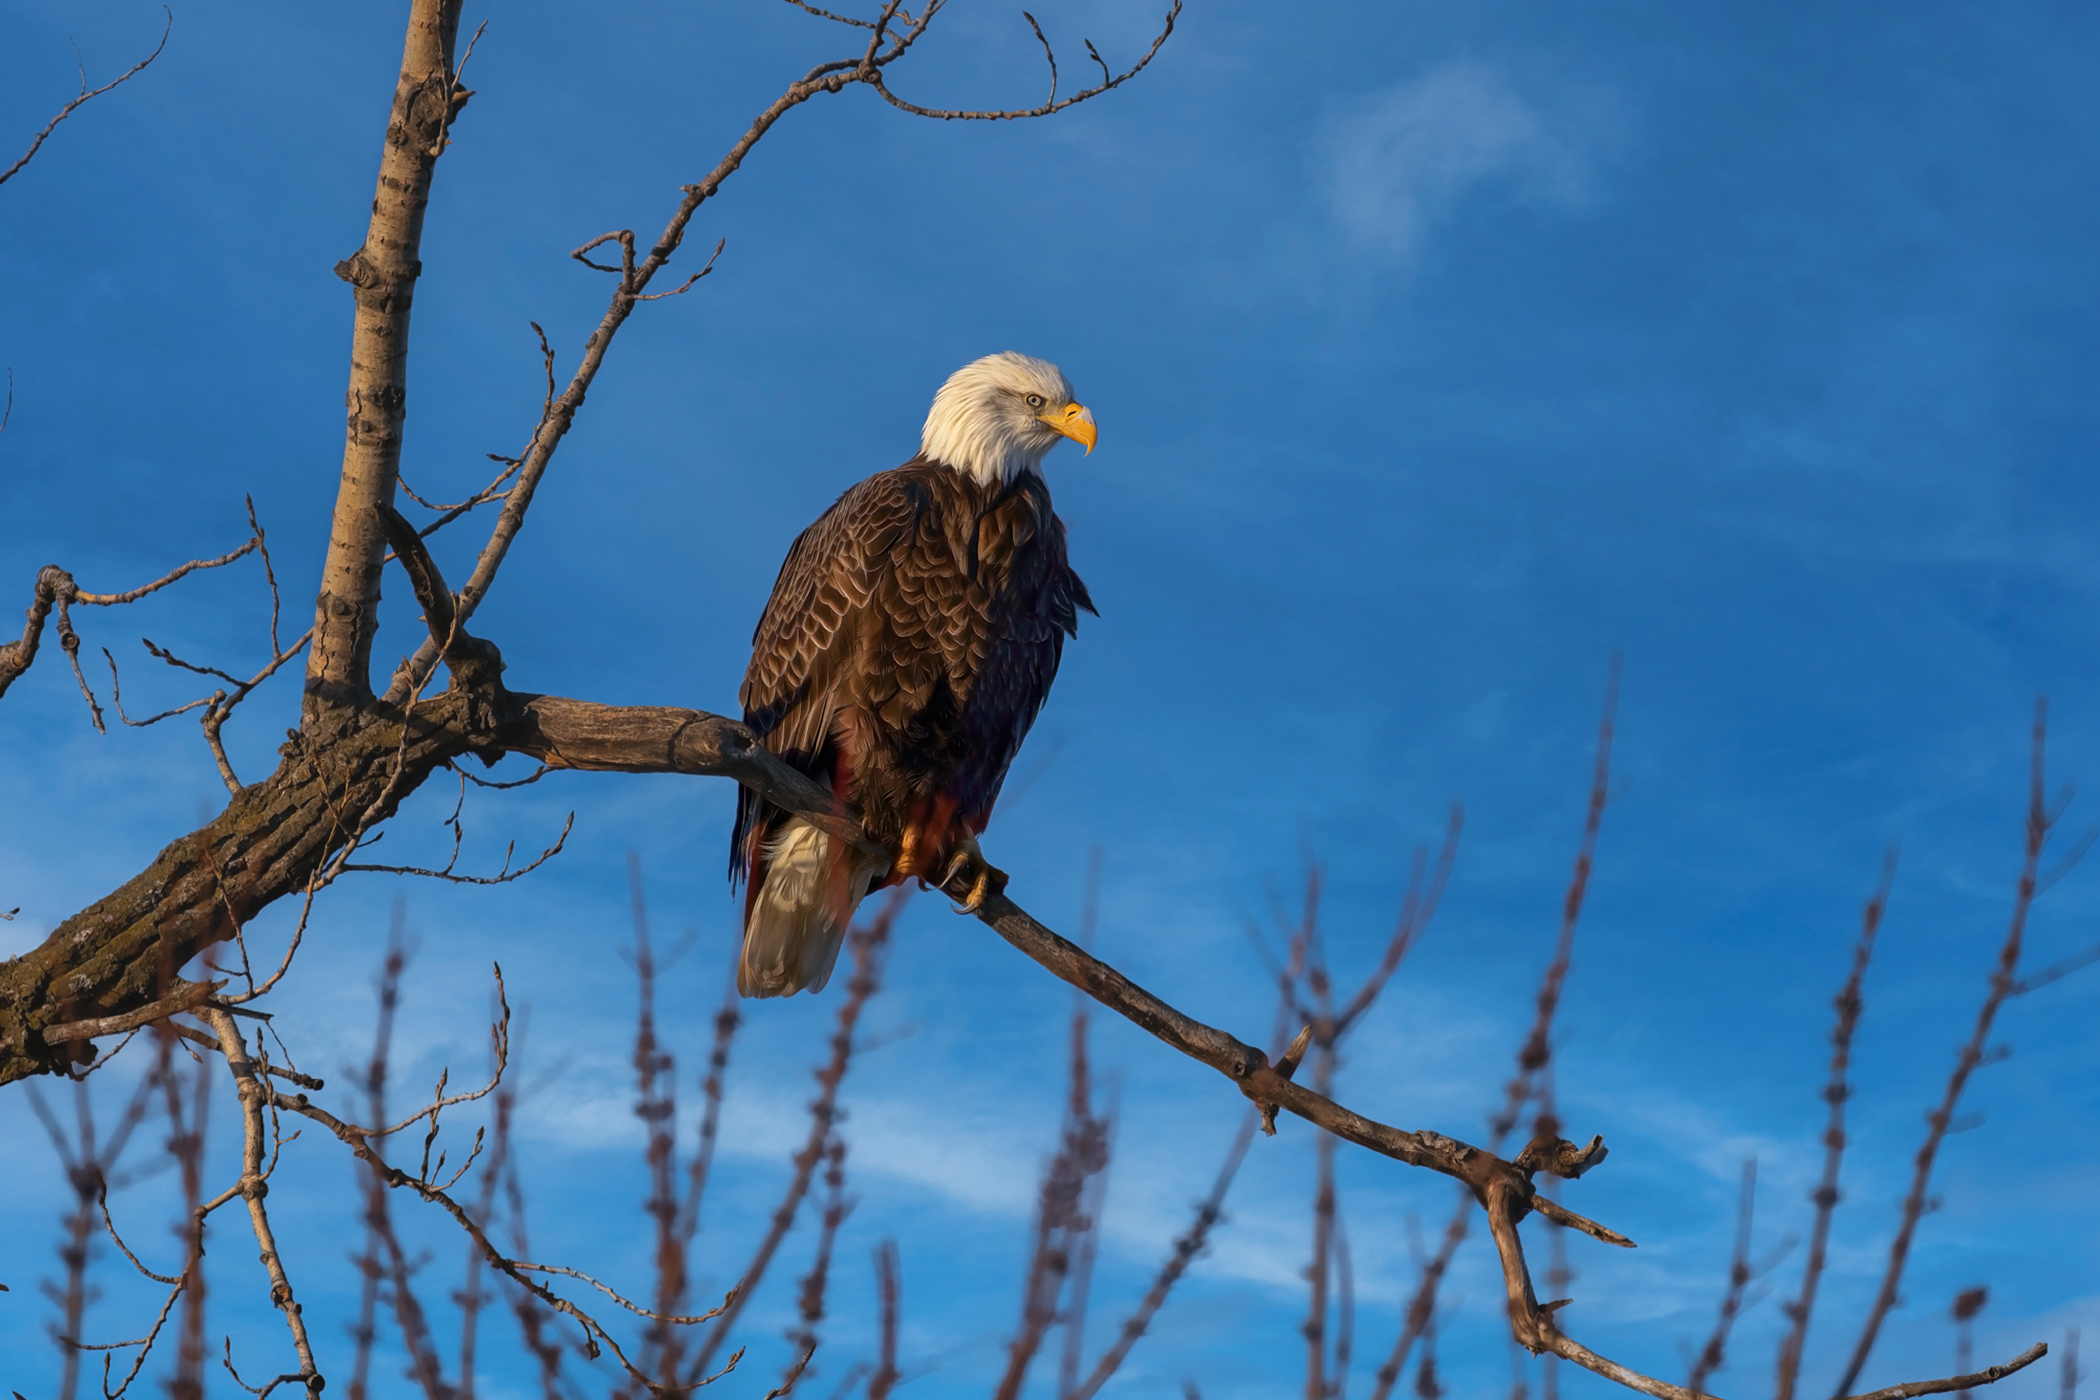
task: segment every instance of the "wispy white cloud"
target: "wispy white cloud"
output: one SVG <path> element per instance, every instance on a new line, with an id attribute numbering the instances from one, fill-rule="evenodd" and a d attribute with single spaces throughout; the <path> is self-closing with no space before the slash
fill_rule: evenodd
<path id="1" fill-rule="evenodd" d="M 1380 91 L 1337 102 L 1329 112 L 1321 142 L 1320 171 L 1333 217 L 1351 243 L 1401 262 L 1416 257 L 1429 230 L 1472 190 L 1498 184 L 1524 200 L 1566 209 L 1582 203 L 1589 188 L 1596 121 L 1576 104 L 1520 92 L 1501 68 L 1470 60 L 1454 60 Z"/>

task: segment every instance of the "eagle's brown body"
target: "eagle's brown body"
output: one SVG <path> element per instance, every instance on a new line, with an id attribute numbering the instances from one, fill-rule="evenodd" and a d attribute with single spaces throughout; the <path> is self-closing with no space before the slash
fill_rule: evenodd
<path id="1" fill-rule="evenodd" d="M 869 836 L 899 855 L 883 869 L 743 790 L 732 840 L 732 872 L 750 881 L 742 990 L 760 996 L 820 986 L 828 975 L 845 916 L 871 887 L 937 872 L 960 840 L 984 830 L 1009 766 L 1048 694 L 1067 635 L 1076 635 L 1078 610 L 1094 610 L 1085 586 L 1067 562 L 1065 534 L 1041 475 L 1033 470 L 988 485 L 925 455 L 854 485 L 793 543 L 755 633 L 753 654 L 740 693 L 745 719 L 769 750 L 853 803 Z M 777 858 L 812 878 L 821 859 L 831 944 L 819 967 L 784 935 L 768 949 L 755 916 Z"/>

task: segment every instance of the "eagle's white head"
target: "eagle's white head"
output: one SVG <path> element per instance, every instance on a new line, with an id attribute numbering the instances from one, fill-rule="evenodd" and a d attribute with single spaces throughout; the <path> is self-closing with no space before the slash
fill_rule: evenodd
<path id="1" fill-rule="evenodd" d="M 955 372 L 936 394 L 922 433 L 922 455 L 952 467 L 986 486 L 1011 483 L 1024 471 L 1039 471 L 1042 458 L 1063 437 L 1082 443 L 1090 453 L 1097 437 L 1092 413 L 1074 400 L 1072 386 L 1055 364 L 1007 350 L 975 361 Z"/>

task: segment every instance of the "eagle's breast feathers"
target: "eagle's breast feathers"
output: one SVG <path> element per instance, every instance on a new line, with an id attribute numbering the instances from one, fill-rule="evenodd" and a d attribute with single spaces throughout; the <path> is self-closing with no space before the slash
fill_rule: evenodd
<path id="1" fill-rule="evenodd" d="M 943 465 L 922 458 L 859 482 L 795 541 L 754 636 L 752 659 L 740 695 L 746 718 L 768 749 L 816 776 L 842 781 L 875 839 L 895 842 L 913 800 L 952 794 L 972 829 L 982 829 L 1008 766 L 1050 690 L 1065 637 L 1076 634 L 1078 611 L 1093 609 L 1087 589 L 1067 561 L 1063 523 L 1053 513 L 1046 484 L 1034 472 L 990 491 Z M 740 837 L 760 814 L 747 793 Z"/>

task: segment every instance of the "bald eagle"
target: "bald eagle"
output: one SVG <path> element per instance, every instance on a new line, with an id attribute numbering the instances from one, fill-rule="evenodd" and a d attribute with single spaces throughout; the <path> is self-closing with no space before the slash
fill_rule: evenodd
<path id="1" fill-rule="evenodd" d="M 855 907 L 871 890 L 915 877 L 943 883 L 968 859 L 986 872 L 977 846 L 1012 761 L 1045 700 L 1080 609 L 1094 611 L 1087 589 L 1067 561 L 1065 533 L 1041 473 L 1042 458 L 1064 437 L 1093 449 L 1096 424 L 1056 365 L 1007 351 L 975 361 L 954 373 L 934 397 L 916 457 L 852 486 L 791 546 L 755 632 L 752 656 L 739 694 L 745 721 L 768 749 L 854 806 L 868 836 L 892 855 L 872 857 L 742 788 L 731 845 L 731 878 L 748 882 L 738 988 L 745 997 L 781 996 L 825 987 Z"/>

